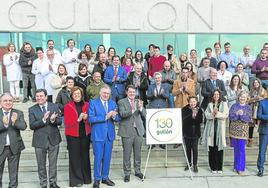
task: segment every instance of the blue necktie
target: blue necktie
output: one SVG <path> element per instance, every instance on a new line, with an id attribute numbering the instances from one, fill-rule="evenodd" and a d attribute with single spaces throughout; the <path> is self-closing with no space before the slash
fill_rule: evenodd
<path id="1" fill-rule="evenodd" d="M 46 107 L 44 106 L 42 106 L 42 110 L 44 114 L 47 112 Z"/>
<path id="2" fill-rule="evenodd" d="M 213 80 L 213 85 L 216 89 L 216 80 Z"/>
<path id="3" fill-rule="evenodd" d="M 104 101 L 104 108 L 107 115 L 108 111 L 107 101 Z"/>

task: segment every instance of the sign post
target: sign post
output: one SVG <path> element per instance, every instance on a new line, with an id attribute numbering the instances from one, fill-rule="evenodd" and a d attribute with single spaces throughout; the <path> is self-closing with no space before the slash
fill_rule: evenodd
<path id="1" fill-rule="evenodd" d="M 182 122 L 181 109 L 179 108 L 167 108 L 165 109 L 147 109 L 146 122 L 146 145 L 150 145 L 146 161 L 144 172 L 144 176 L 142 181 L 144 181 L 145 176 L 150 156 L 152 144 L 182 144 L 186 161 L 188 166 L 191 178 L 192 180 L 193 178 L 189 162 L 187 157 L 185 148 L 182 136 Z M 165 167 L 167 167 L 167 146 L 166 148 L 166 152 L 165 159 L 166 157 Z"/>

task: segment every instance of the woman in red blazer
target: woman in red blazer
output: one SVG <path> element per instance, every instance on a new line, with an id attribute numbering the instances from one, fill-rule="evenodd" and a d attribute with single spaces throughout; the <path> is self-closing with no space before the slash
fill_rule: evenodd
<path id="1" fill-rule="evenodd" d="M 73 101 L 72 101 L 65 105 L 64 110 L 64 115 L 65 133 L 67 141 L 67 147 L 69 155 L 69 183 L 71 187 L 79 187 L 85 184 L 89 184 L 92 182 L 89 152 L 90 144 L 90 134 L 91 128 L 88 122 L 88 109 L 89 103 L 84 101 L 84 96 L 82 88 L 75 86 L 71 91 L 71 96 Z"/>

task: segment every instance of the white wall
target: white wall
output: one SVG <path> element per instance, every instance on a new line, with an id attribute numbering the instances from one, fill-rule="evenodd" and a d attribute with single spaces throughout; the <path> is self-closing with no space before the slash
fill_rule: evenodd
<path id="1" fill-rule="evenodd" d="M 48 32 L 52 31 L 79 32 L 100 32 L 104 33 L 119 32 L 149 32 L 158 33 L 162 32 L 191 33 L 267 33 L 268 29 L 267 9 L 268 5 L 268 0 L 171 0 L 77 0 L 6 0 L 1 2 L 0 23 L 0 31 L 39 31 Z"/>

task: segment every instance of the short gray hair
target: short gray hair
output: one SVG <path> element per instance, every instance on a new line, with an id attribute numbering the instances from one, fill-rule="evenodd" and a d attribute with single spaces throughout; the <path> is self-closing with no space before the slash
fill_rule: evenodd
<path id="1" fill-rule="evenodd" d="M 108 89 L 111 93 L 111 89 L 109 85 L 105 84 L 100 88 L 100 93 L 101 93 L 103 89 Z"/>

